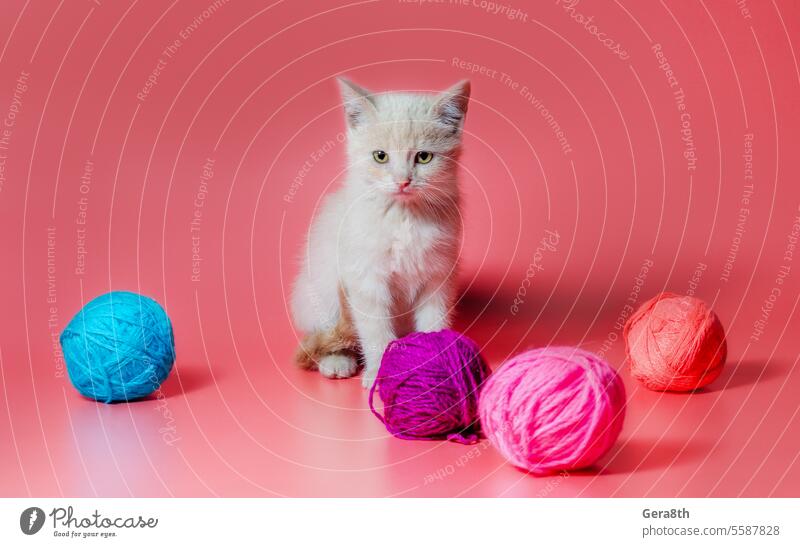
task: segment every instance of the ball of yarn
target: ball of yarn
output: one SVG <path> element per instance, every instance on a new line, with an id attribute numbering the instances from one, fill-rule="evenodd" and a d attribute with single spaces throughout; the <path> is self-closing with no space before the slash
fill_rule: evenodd
<path id="1" fill-rule="evenodd" d="M 475 342 L 451 329 L 437 332 L 414 333 L 390 343 L 384 353 L 378 375 L 370 393 L 369 404 L 374 414 L 381 420 L 392 435 L 404 439 L 446 439 L 465 444 L 476 442 L 479 438 L 478 413 L 478 394 L 481 386 L 490 371 L 482 357 Z M 383 403 L 383 415 L 374 408 L 374 393 L 378 393 Z"/>
<path id="2" fill-rule="evenodd" d="M 727 356 L 727 348 L 724 330 L 717 316 L 703 301 L 693 297 L 662 293 L 643 304 L 628 320 L 624 329 L 627 354 L 631 364 L 632 375 L 650 389 L 660 391 L 691 391 L 707 385 L 719 376 Z"/>
<path id="3" fill-rule="evenodd" d="M 60 339 L 69 376 L 72 383 L 82 395 L 106 403 L 137 399 L 148 395 L 155 391 L 167 377 L 175 360 L 174 340 L 171 322 L 162 307 L 151 298 L 130 292 L 115 291 L 99 296 L 88 303 L 74 316 L 62 333 Z"/>
<path id="4" fill-rule="evenodd" d="M 567 470 L 584 468 L 593 464 L 609 450 L 619 435 L 624 420 L 626 395 L 623 383 L 616 371 L 597 355 L 580 349 L 568 347 L 550 347 L 526 351 L 508 360 L 488 379 L 481 393 L 480 416 L 482 429 L 490 441 L 511 463 L 536 475 L 545 475 Z"/>

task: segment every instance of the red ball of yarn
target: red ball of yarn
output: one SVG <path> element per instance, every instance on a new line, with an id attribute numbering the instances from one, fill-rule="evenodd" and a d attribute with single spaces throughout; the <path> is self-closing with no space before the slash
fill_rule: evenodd
<path id="1" fill-rule="evenodd" d="M 629 319 L 624 328 L 627 354 L 631 364 L 632 375 L 650 389 L 658 391 L 690 391 L 706 386 L 719 376 L 727 356 L 727 348 L 724 330 L 717 316 L 702 300 L 689 296 L 682 296 L 665 292 L 644 303 Z"/>

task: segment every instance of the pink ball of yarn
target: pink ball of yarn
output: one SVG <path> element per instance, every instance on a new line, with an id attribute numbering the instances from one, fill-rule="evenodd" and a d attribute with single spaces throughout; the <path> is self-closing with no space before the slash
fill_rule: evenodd
<path id="1" fill-rule="evenodd" d="M 597 355 L 577 348 L 565 347 L 549 347 L 527 351 L 508 360 L 486 381 L 479 403 L 482 429 L 490 441 L 511 463 L 536 475 L 543 475 L 590 466 L 606 453 L 617 439 L 623 425 L 626 399 L 624 386 L 616 371 Z"/>
<path id="2" fill-rule="evenodd" d="M 690 391 L 706 386 L 719 376 L 727 356 L 727 348 L 724 330 L 717 316 L 703 301 L 693 297 L 662 293 L 643 304 L 629 319 L 624 328 L 627 354 L 631 364 L 632 375 L 650 389 L 658 391 Z"/>

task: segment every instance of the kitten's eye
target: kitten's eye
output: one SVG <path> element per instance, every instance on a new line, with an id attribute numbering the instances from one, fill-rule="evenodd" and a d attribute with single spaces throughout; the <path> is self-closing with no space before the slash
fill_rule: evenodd
<path id="1" fill-rule="evenodd" d="M 379 150 L 375 150 L 372 154 L 375 161 L 382 164 L 388 162 L 389 157 L 387 153 L 385 151 Z"/>
<path id="2" fill-rule="evenodd" d="M 433 157 L 433 153 L 426 151 L 421 151 L 416 154 L 416 162 L 422 164 L 426 164 L 431 161 Z"/>

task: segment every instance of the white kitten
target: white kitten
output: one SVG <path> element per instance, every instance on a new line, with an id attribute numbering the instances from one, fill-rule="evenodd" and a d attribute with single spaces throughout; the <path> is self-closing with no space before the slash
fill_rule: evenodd
<path id="1" fill-rule="evenodd" d="M 292 296 L 292 310 L 296 326 L 307 333 L 297 354 L 298 363 L 330 377 L 350 377 L 357 372 L 359 355 L 363 355 L 363 385 L 370 388 L 375 378 L 387 343 L 412 331 L 436 331 L 449 326 L 453 300 L 455 272 L 461 237 L 457 165 L 470 88 L 466 80 L 437 95 L 402 93 L 373 94 L 343 79 L 339 79 L 348 126 L 347 152 L 349 165 L 344 187 L 327 197 L 309 231 L 307 251 Z"/>

